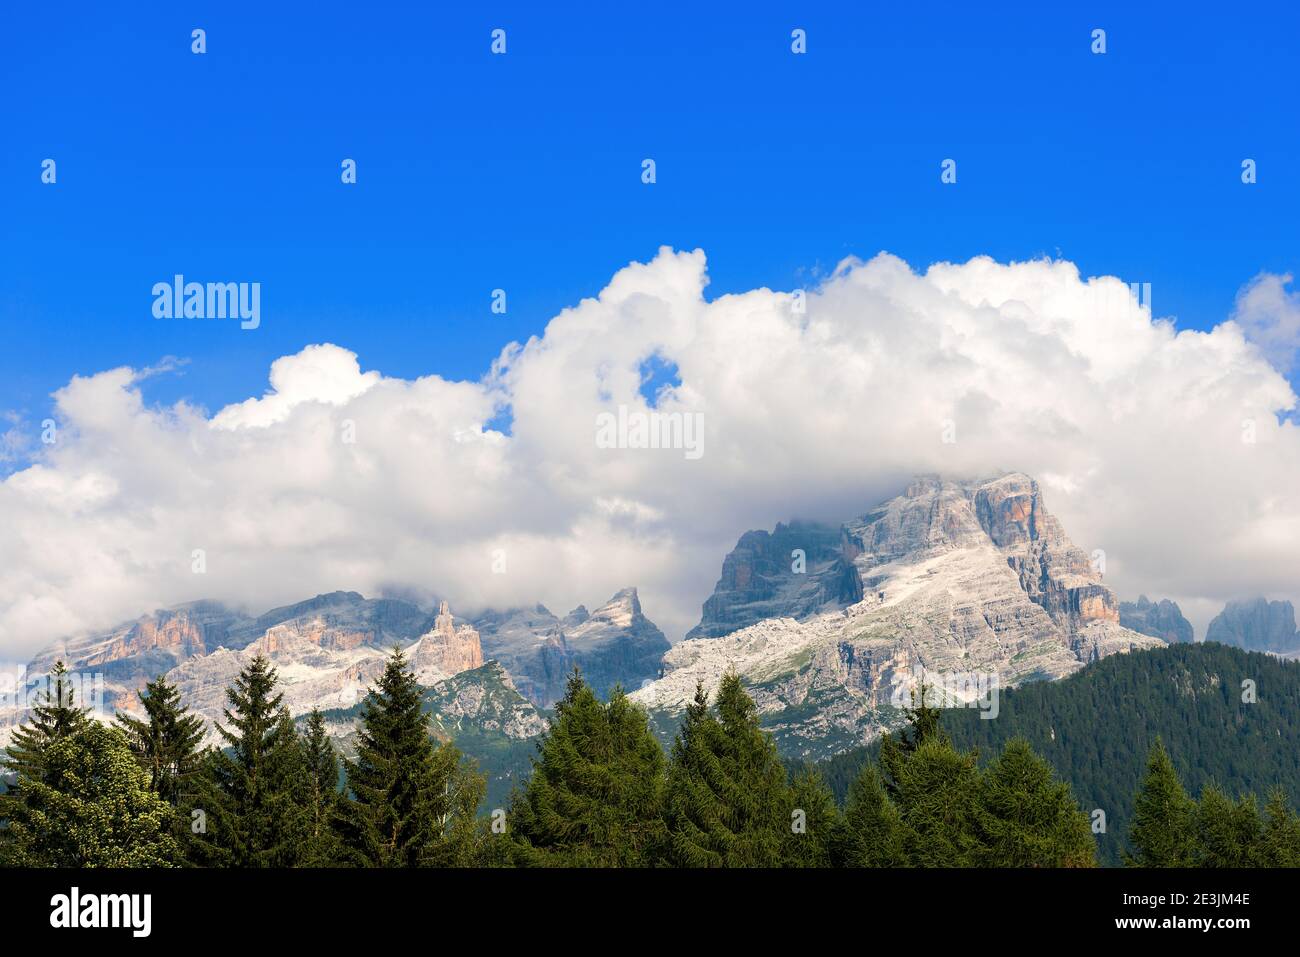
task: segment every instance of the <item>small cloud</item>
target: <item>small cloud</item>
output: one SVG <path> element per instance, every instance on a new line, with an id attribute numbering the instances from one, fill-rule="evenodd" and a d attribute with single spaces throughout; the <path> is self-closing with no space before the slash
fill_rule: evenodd
<path id="1" fill-rule="evenodd" d="M 1295 367 L 1300 345 L 1300 292 L 1289 292 L 1287 288 L 1293 280 L 1292 274 L 1276 274 L 1264 272 L 1256 276 L 1237 294 L 1232 320 L 1241 328 L 1248 339 L 1257 345 L 1280 371 L 1289 372 Z"/>

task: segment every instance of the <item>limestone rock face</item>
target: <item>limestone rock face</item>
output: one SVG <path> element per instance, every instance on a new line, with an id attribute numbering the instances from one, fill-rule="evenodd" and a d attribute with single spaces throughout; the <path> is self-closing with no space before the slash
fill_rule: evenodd
<path id="1" fill-rule="evenodd" d="M 496 660 L 509 672 L 520 693 L 537 706 L 548 706 L 563 696 L 567 675 L 573 668 L 573 659 L 569 652 L 564 632 L 565 622 L 586 620 L 586 609 L 576 609 L 562 621 L 540 604 L 533 607 L 486 613 L 475 619 L 485 656 L 490 660 Z"/>
<path id="2" fill-rule="evenodd" d="M 410 650 L 409 657 L 411 667 L 423 684 L 431 684 L 426 675 L 436 680 L 480 667 L 484 663 L 479 633 L 469 624 L 455 625 L 447 601 L 442 601 L 432 629 L 425 633 Z"/>
<path id="3" fill-rule="evenodd" d="M 1115 596 L 1047 510 L 1036 481 L 1014 472 L 992 481 L 963 483 L 934 479 L 918 479 L 900 496 L 841 526 L 839 559 L 850 564 L 860 584 L 860 599 L 806 611 L 807 605 L 790 604 L 791 614 L 759 621 L 724 636 L 683 641 L 664 656 L 664 677 L 635 694 L 662 727 L 673 724 L 693 695 L 697 679 L 712 691 L 727 668 L 736 668 L 754 697 L 764 722 L 786 754 L 819 757 L 868 740 L 897 723 L 919 676 L 971 676 L 1004 688 L 1024 681 L 1059 678 L 1104 655 L 1158 645 L 1160 640 L 1121 627 Z M 972 698 L 959 690 L 951 693 L 958 702 Z"/>
<path id="4" fill-rule="evenodd" d="M 405 645 L 429 626 L 429 615 L 411 602 L 392 599 L 366 599 L 358 593 L 339 591 L 320 595 L 302 602 L 274 609 L 255 618 L 239 622 L 229 629 L 224 646 L 237 649 L 264 638 L 269 632 L 281 637 L 298 636 L 322 648 L 345 651 L 367 646 L 389 649 L 395 644 Z"/>
<path id="5" fill-rule="evenodd" d="M 277 670 L 286 704 L 294 714 L 316 707 L 347 707 L 359 700 L 382 671 L 384 660 L 394 645 L 407 646 L 430 625 L 430 615 L 412 603 L 388 599 L 366 599 L 356 592 L 328 593 L 251 617 L 214 602 L 202 601 L 158 611 L 102 634 L 60 642 L 37 655 L 27 668 L 28 678 L 47 673 L 56 660 L 63 660 L 70 670 L 84 676 L 103 675 L 103 703 L 106 716 L 117 710 L 139 712 L 138 693 L 146 682 L 164 673 L 179 686 L 183 702 L 210 722 L 222 719 L 226 688 L 253 656 L 264 654 Z M 475 659 L 468 653 L 462 660 L 447 656 L 439 665 L 454 666 Z M 0 717 L 0 723 L 14 723 L 24 716 L 17 713 Z M 455 672 L 439 670 L 434 677 L 440 680 Z"/>
<path id="6" fill-rule="evenodd" d="M 718 637 L 763 620 L 783 616 L 803 617 L 828 605 L 848 604 L 861 599 L 861 583 L 841 551 L 840 529 L 815 523 L 794 522 L 777 525 L 774 531 L 750 531 L 741 536 L 735 548 L 726 557 L 713 595 L 705 602 L 701 622 L 686 635 L 686 639 Z"/>
<path id="7" fill-rule="evenodd" d="M 1300 636 L 1297 632 L 1294 607 L 1289 601 L 1268 601 L 1262 597 L 1246 601 L 1232 601 L 1211 621 L 1206 634 L 1206 640 L 1232 645 L 1248 650 L 1262 651 L 1288 656 L 1300 655 Z"/>
<path id="8" fill-rule="evenodd" d="M 486 658 L 498 660 L 511 675 L 520 692 L 537 706 L 548 707 L 563 696 L 568 675 L 576 665 L 590 685 L 603 696 L 618 682 L 629 691 L 658 676 L 660 658 L 671 646 L 661 631 L 643 614 L 636 588 L 623 589 L 592 614 L 580 605 L 561 620 L 540 604 L 530 608 L 488 613 L 476 620 Z"/>
<path id="9" fill-rule="evenodd" d="M 671 647 L 665 636 L 643 613 L 636 588 L 627 588 L 618 592 L 607 602 L 579 624 L 566 630 L 565 639 L 570 655 L 592 687 L 603 697 L 617 683 L 629 691 L 658 676 L 660 659 Z"/>
<path id="10" fill-rule="evenodd" d="M 366 600 L 356 593 L 337 593 L 319 597 L 260 617 L 258 622 L 276 621 L 257 638 L 237 648 L 224 647 L 181 664 L 167 675 L 179 688 L 183 701 L 210 722 L 220 719 L 226 705 L 225 689 L 256 655 L 265 655 L 276 670 L 285 704 L 295 716 L 315 708 L 348 708 L 363 699 L 382 672 L 393 645 L 404 646 L 411 669 L 421 684 L 432 685 L 484 664 L 478 634 L 469 624 L 456 624 L 445 601 L 428 629 L 429 616 L 410 603 L 387 600 Z M 412 645 L 411 631 L 423 632 Z"/>
<path id="11" fill-rule="evenodd" d="M 1165 598 L 1154 603 L 1144 595 L 1136 602 L 1122 602 L 1120 606 L 1120 622 L 1123 627 L 1144 634 L 1160 638 L 1169 643 L 1190 643 L 1194 641 L 1194 628 L 1182 614 L 1179 605 Z"/>
<path id="12" fill-rule="evenodd" d="M 244 616 L 216 602 L 200 601 L 154 612 L 104 633 L 88 635 L 56 643 L 35 656 L 26 669 L 25 681 L 48 673 L 56 661 L 62 660 L 73 673 L 103 675 L 103 703 L 109 709 L 138 707 L 137 693 L 146 682 L 188 660 L 204 655 L 228 642 L 230 630 L 246 620 Z"/>
<path id="13" fill-rule="evenodd" d="M 167 678 L 177 686 L 182 702 L 208 723 L 208 743 L 217 743 L 214 722 L 224 722 L 223 711 L 228 705 L 225 692 L 239 673 L 259 654 L 266 655 L 278 674 L 278 691 L 284 694 L 283 703 L 294 716 L 316 708 L 348 707 L 361 700 L 382 673 L 387 654 L 379 649 L 370 647 L 342 650 L 322 648 L 299 636 L 255 642 L 242 649 L 219 648 L 207 656 L 191 659 L 168 673 Z"/>

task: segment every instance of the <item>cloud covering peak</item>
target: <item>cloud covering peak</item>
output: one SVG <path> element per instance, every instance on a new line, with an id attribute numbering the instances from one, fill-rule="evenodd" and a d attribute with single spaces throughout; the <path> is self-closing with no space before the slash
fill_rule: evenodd
<path id="1" fill-rule="evenodd" d="M 333 589 L 446 596 L 461 610 L 535 603 L 569 608 L 637 583 L 646 613 L 675 638 L 696 621 L 724 554 L 742 531 L 793 517 L 843 520 L 898 492 L 915 472 L 978 476 L 1019 469 L 1041 480 L 1051 508 L 1081 547 L 1106 551 L 1108 580 L 1126 598 L 1144 592 L 1185 602 L 1201 620 L 1230 596 L 1295 593 L 1300 552 L 1300 434 L 1287 417 L 1297 398 L 1276 367 L 1294 307 L 1283 277 L 1259 277 L 1242 294 L 1235 317 L 1209 332 L 1179 331 L 1137 304 L 1118 278 L 1085 279 L 1066 261 L 940 263 L 919 274 L 893 255 L 846 261 L 807 295 L 762 288 L 706 300 L 706 256 L 664 249 L 651 262 L 628 265 L 601 292 L 554 317 L 541 337 L 507 345 L 481 381 L 388 378 L 341 345 L 315 344 L 271 364 L 269 391 L 209 414 L 184 402 L 157 408 L 142 401 L 139 372 L 124 368 L 75 377 L 55 394 L 58 440 L 0 484 L 0 657 L 21 657 L 59 637 L 116 623 L 164 605 L 207 596 L 259 609 Z M 692 459 L 671 448 L 604 447 L 596 441 L 596 417 L 623 407 L 627 416 L 700 416 L 704 454 Z M 649 405 L 642 388 L 652 360 L 676 370 Z M 491 427 L 505 409 L 512 420 L 508 435 Z"/>

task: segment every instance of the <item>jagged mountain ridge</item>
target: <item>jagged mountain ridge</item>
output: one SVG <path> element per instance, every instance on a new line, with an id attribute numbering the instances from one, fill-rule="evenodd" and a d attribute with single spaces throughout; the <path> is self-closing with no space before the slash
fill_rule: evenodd
<path id="1" fill-rule="evenodd" d="M 618 681 L 648 707 L 657 726 L 669 736 L 700 679 L 711 689 L 727 668 L 737 668 L 754 695 L 766 724 L 787 754 L 819 757 L 870 739 L 898 722 L 900 695 L 915 685 L 918 668 L 932 674 L 993 674 L 1003 686 L 1063 676 L 1104 655 L 1163 643 L 1122 626 L 1117 598 L 1047 510 L 1038 483 L 1018 472 L 988 481 L 917 480 L 902 494 L 837 527 L 809 522 L 779 524 L 774 532 L 747 532 L 723 563 L 722 575 L 693 634 L 706 635 L 673 646 L 643 614 L 635 587 L 620 591 L 593 613 L 581 605 L 560 619 L 542 605 L 455 620 L 445 602 L 436 615 L 398 599 L 366 599 L 354 592 L 334 592 L 250 618 L 206 601 L 156 613 L 104 635 L 61 644 L 37 657 L 36 665 L 63 655 L 74 671 L 92 666 L 110 677 L 112 704 L 133 708 L 136 688 L 163 670 L 180 686 L 185 702 L 210 721 L 220 717 L 226 687 L 254 654 L 266 653 L 280 673 L 286 702 L 295 715 L 314 707 L 348 709 L 361 701 L 394 643 L 406 649 L 421 682 L 430 688 L 498 661 L 515 695 L 545 709 L 562 695 L 566 678 L 575 665 L 601 694 Z"/>
<path id="2" fill-rule="evenodd" d="M 931 477 L 914 482 L 902 495 L 841 526 L 839 559 L 849 563 L 860 584 L 860 600 L 809 608 L 803 590 L 786 583 L 771 589 L 776 615 L 719 637 L 685 640 L 664 656 L 664 677 L 634 694 L 663 730 L 673 726 L 701 681 L 711 691 L 728 668 L 735 668 L 753 694 L 764 723 L 787 754 L 817 758 L 870 739 L 899 721 L 898 705 L 921 673 L 995 675 L 1002 686 L 1062 677 L 1105 655 L 1164 643 L 1121 627 L 1116 597 L 1046 509 L 1038 483 L 1023 474 L 1013 473 L 990 481 L 956 482 Z M 729 612 L 747 606 L 725 571 L 701 625 L 716 629 Z M 836 558 L 821 549 L 821 569 L 833 568 Z"/>
<path id="3" fill-rule="evenodd" d="M 46 674 L 57 659 L 63 661 L 71 671 L 104 675 L 104 706 L 109 710 L 138 708 L 137 691 L 160 673 L 194 681 L 199 688 L 221 679 L 236 662 L 262 651 L 288 674 L 314 668 L 320 676 L 350 671 L 366 673 L 363 663 L 395 645 L 408 646 L 433 623 L 434 618 L 412 603 L 391 599 L 367 599 L 355 592 L 335 591 L 251 617 L 215 601 L 199 601 L 153 612 L 103 633 L 58 642 L 38 654 L 27 667 L 27 676 Z"/>
<path id="4" fill-rule="evenodd" d="M 1300 634 L 1297 630 L 1294 607 L 1290 601 L 1270 601 L 1260 597 L 1250 600 L 1230 601 L 1210 623 L 1206 633 L 1206 640 L 1236 646 L 1247 650 L 1262 651 L 1289 657 L 1300 656 Z"/>
<path id="5" fill-rule="evenodd" d="M 603 696 L 617 683 L 631 690 L 658 676 L 661 658 L 671 647 L 665 635 L 643 614 L 636 588 L 624 588 L 591 614 L 581 604 L 561 620 L 541 604 L 528 608 L 486 613 L 473 621 L 482 638 L 485 655 L 499 661 L 512 676 L 521 693 L 539 707 L 549 707 L 563 695 L 567 677 L 577 666 L 589 684 Z"/>
<path id="6" fill-rule="evenodd" d="M 1194 628 L 1183 615 L 1177 603 L 1164 599 L 1153 602 L 1145 595 L 1141 595 L 1137 602 L 1120 602 L 1120 623 L 1125 627 L 1140 633 L 1160 638 L 1169 643 L 1192 643 L 1194 639 Z"/>
<path id="7" fill-rule="evenodd" d="M 788 524 L 778 523 L 773 532 L 755 530 L 744 533 L 733 550 L 725 557 L 720 578 L 711 597 L 704 604 L 701 621 L 685 635 L 686 639 L 719 637 L 772 617 L 805 617 L 827 606 L 852 604 L 862 598 L 862 584 L 842 550 L 841 529 L 815 522 L 794 521 Z M 801 561 L 805 570 L 797 573 L 793 570 Z"/>
<path id="8" fill-rule="evenodd" d="M 211 742 L 226 705 L 225 690 L 255 655 L 265 655 L 277 671 L 285 704 L 295 716 L 315 708 L 349 708 L 361 700 L 382 671 L 392 647 L 402 647 L 421 685 L 433 687 L 456 675 L 481 669 L 487 657 L 478 631 L 471 623 L 454 618 L 445 600 L 435 615 L 403 599 L 368 599 L 355 592 L 336 591 L 251 616 L 212 601 L 195 602 L 158 611 L 99 634 L 59 642 L 35 656 L 23 680 L 46 674 L 59 659 L 73 672 L 103 677 L 102 710 L 139 711 L 138 693 L 146 682 L 164 673 L 177 685 L 184 703 L 208 722 Z M 546 706 L 562 694 L 567 675 L 577 665 L 594 685 L 608 687 L 620 682 L 632 688 L 657 674 L 659 658 L 669 646 L 661 631 L 643 615 L 636 589 L 628 587 L 591 614 L 581 605 L 560 621 L 540 608 L 538 625 L 513 647 L 496 622 L 486 645 L 519 670 L 524 685 L 538 705 Z M 0 734 L 5 738 L 26 713 L 14 707 L 0 714 Z M 554 628 L 557 653 L 550 659 L 546 631 Z"/>

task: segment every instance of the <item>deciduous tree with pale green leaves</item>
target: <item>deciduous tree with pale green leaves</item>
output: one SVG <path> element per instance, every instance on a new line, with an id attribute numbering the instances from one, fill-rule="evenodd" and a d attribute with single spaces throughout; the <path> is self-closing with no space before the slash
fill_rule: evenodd
<path id="1" fill-rule="evenodd" d="M 45 746 L 41 755 L 42 776 L 24 779 L 15 815 L 8 821 L 7 863 L 18 866 L 92 868 L 170 867 L 180 863 L 181 849 L 171 832 L 175 810 L 152 790 L 147 772 L 137 762 L 122 731 L 90 720 Z"/>
<path id="2" fill-rule="evenodd" d="M 335 827 L 340 798 L 338 782 L 339 776 L 339 764 L 337 754 L 327 735 L 323 714 L 315 707 L 308 716 L 300 743 L 305 773 L 308 836 L 302 863 L 306 866 L 323 867 L 337 863 L 341 858 L 341 847 Z"/>

